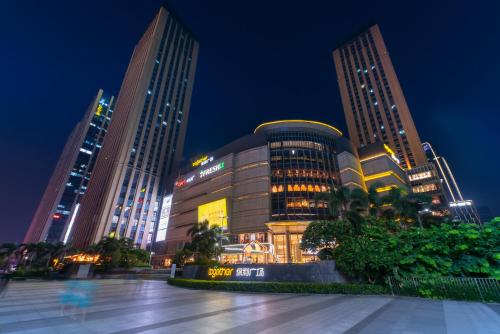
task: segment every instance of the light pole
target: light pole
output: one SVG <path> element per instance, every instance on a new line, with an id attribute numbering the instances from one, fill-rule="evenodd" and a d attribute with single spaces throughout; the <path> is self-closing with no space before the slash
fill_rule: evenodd
<path id="1" fill-rule="evenodd" d="M 150 252 L 149 265 L 150 266 L 151 266 L 152 258 L 152 256 L 156 253 L 152 251 Z"/>

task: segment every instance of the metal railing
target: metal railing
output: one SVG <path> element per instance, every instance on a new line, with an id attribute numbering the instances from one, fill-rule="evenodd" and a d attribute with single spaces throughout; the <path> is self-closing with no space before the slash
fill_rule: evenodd
<path id="1" fill-rule="evenodd" d="M 402 278 L 388 277 L 387 282 L 393 295 L 426 297 L 444 299 L 469 300 L 473 300 L 485 302 L 500 302 L 500 281 L 492 278 L 472 278 L 450 277 L 408 277 Z"/>

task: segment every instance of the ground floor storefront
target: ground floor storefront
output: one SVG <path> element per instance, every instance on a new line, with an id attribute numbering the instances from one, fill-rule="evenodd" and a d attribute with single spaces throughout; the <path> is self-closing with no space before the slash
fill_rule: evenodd
<path id="1" fill-rule="evenodd" d="M 315 252 L 308 252 L 300 249 L 301 240 L 304 232 L 309 223 L 308 221 L 282 221 L 266 223 L 267 232 L 254 232 L 234 234 L 226 233 L 227 238 L 231 242 L 223 245 L 224 250 L 219 259 L 222 264 L 253 264 L 294 263 L 307 263 L 317 261 L 318 259 Z M 171 265 L 174 254 L 155 254 L 152 259 L 153 266 L 158 267 L 167 267 Z"/>

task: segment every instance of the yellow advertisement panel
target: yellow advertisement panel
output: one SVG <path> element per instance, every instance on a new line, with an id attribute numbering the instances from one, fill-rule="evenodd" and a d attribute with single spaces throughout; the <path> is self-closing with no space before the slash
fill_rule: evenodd
<path id="1" fill-rule="evenodd" d="M 227 229 L 227 205 L 226 198 L 224 198 L 219 200 L 211 202 L 198 206 L 198 222 L 202 222 L 206 220 L 208 221 L 210 225 L 217 225 Z"/>

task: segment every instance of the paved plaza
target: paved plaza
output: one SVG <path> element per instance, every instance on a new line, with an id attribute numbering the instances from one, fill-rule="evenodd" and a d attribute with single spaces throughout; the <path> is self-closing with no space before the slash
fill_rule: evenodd
<path id="1" fill-rule="evenodd" d="M 78 295 L 79 287 L 60 281 L 39 281 L 11 282 L 0 299 L 0 333 L 204 333 L 385 333 L 500 333 L 500 305 L 446 301 L 438 301 L 410 298 L 367 296 L 270 294 L 256 294 L 190 290 L 171 286 L 162 281 L 97 280 L 90 282 L 92 299 L 80 309 L 62 306 L 64 294 L 70 290 Z"/>

